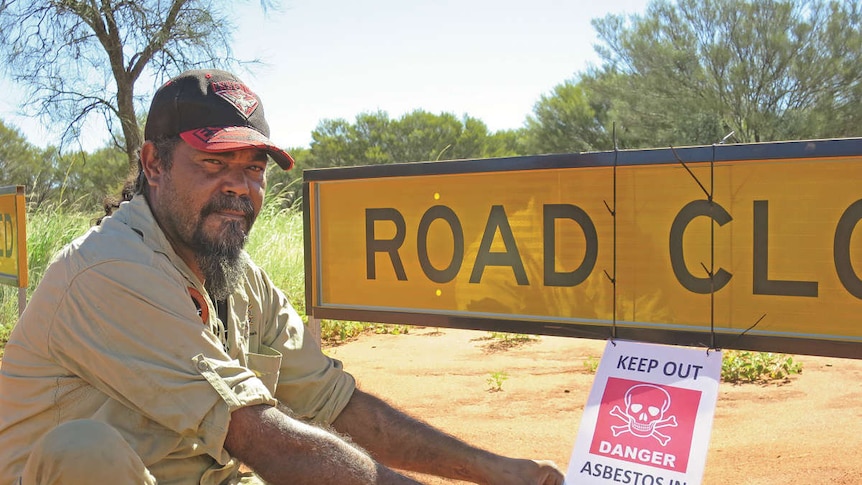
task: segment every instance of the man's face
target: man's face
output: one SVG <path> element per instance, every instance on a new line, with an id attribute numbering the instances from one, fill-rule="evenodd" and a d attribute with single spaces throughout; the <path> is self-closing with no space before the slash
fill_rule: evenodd
<path id="1" fill-rule="evenodd" d="M 250 230 L 261 208 L 265 187 L 266 154 L 262 150 L 250 149 L 221 153 L 210 153 L 197 150 L 181 141 L 174 150 L 172 166 L 156 180 L 151 182 L 150 202 L 159 223 L 179 255 L 194 269 L 196 265 L 208 286 L 234 283 L 217 281 L 223 277 L 234 278 L 238 276 L 221 274 L 233 265 L 235 270 Z M 213 295 L 220 298 L 227 295 Z"/>

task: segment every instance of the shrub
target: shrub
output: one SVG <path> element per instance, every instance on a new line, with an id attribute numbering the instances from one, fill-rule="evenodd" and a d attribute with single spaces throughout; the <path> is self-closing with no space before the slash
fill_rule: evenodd
<path id="1" fill-rule="evenodd" d="M 766 352 L 759 352 L 732 350 L 725 350 L 722 362 L 721 377 L 724 382 L 737 383 L 764 382 L 788 379 L 790 375 L 802 373 L 802 364 L 794 360 L 791 356 Z"/>

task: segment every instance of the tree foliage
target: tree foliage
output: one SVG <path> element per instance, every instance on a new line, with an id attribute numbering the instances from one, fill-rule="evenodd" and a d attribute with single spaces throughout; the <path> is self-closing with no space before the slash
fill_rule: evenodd
<path id="1" fill-rule="evenodd" d="M 789 0 L 679 0 L 674 3 L 659 0 L 650 4 L 645 14 L 628 16 L 612 15 L 592 21 L 601 41 L 597 48 L 603 64 L 557 88 L 553 94 L 537 103 L 530 133 L 532 139 L 545 143 L 545 150 L 560 150 L 559 140 L 569 137 L 571 149 L 594 148 L 585 136 L 595 134 L 607 135 L 616 122 L 620 148 L 635 148 L 716 143 L 732 131 L 732 141 L 749 142 L 858 136 L 862 112 L 862 6 L 857 1 Z M 585 99 L 577 98 L 580 89 Z"/>
<path id="2" fill-rule="evenodd" d="M 231 3 L 208 0 L 3 0 L 0 4 L 0 59 L 8 77 L 28 88 L 30 103 L 25 107 L 28 112 L 64 127 L 63 140 L 68 141 L 75 138 L 91 115 L 102 116 L 112 134 L 122 134 L 113 141 L 126 153 L 130 164 L 137 162 L 135 152 L 141 143 L 141 132 L 136 115 L 136 107 L 141 107 L 144 101 L 136 93 L 136 83 L 147 75 L 156 83 L 187 68 L 202 66 L 228 67 L 237 63 L 231 56 L 230 35 L 233 29 L 230 19 Z"/>
<path id="3" fill-rule="evenodd" d="M 551 94 L 542 95 L 534 107 L 533 114 L 527 118 L 526 144 L 528 153 L 565 153 L 613 149 L 612 133 L 607 130 L 608 105 L 599 100 L 599 96 L 593 95 L 592 100 L 582 85 L 571 81 L 567 81 L 556 86 Z"/>
<path id="4" fill-rule="evenodd" d="M 397 119 L 390 119 L 385 111 L 358 114 L 353 124 L 343 119 L 322 120 L 313 132 L 308 161 L 308 167 L 329 167 L 462 159 L 510 156 L 520 153 L 518 134 L 514 132 L 491 133 L 482 121 L 466 115 L 460 118 L 450 113 L 432 114 L 418 109 Z"/>
<path id="5" fill-rule="evenodd" d="M 39 148 L 28 142 L 19 131 L 0 122 L 0 186 L 23 185 L 30 209 L 37 210 L 47 202 L 70 205 L 88 210 L 98 210 L 106 196 L 118 193 L 129 171 L 128 163 L 123 153 L 112 146 L 107 146 L 90 153 L 81 151 L 62 154 L 56 147 Z"/>
<path id="6" fill-rule="evenodd" d="M 128 161 L 122 152 L 111 146 L 105 146 L 91 153 L 81 152 L 66 154 L 59 159 L 64 175 L 62 186 L 63 190 L 62 200 L 70 202 L 88 210 L 98 210 L 107 198 L 118 195 L 129 173 Z"/>
<path id="7" fill-rule="evenodd" d="M 55 196 L 58 186 L 58 174 L 56 168 L 56 149 L 52 147 L 41 149 L 29 143 L 17 129 L 6 125 L 0 120 L 0 186 L 23 185 L 29 202 L 37 207 Z"/>

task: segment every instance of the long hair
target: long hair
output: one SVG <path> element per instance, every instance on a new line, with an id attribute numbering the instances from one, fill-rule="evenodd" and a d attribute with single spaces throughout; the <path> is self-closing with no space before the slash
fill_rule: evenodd
<path id="1" fill-rule="evenodd" d="M 107 196 L 103 202 L 103 207 L 105 214 L 96 221 L 96 225 L 100 225 L 104 218 L 113 214 L 113 212 L 119 208 L 121 203 L 129 201 L 136 195 L 146 195 L 148 187 L 148 182 L 142 167 L 142 162 L 140 152 L 140 148 L 137 151 L 137 169 L 130 172 L 118 196 Z M 179 136 L 170 136 L 166 137 L 160 137 L 153 141 L 155 148 L 157 158 L 161 161 L 164 169 L 169 170 L 172 166 L 174 150 L 181 139 Z"/>

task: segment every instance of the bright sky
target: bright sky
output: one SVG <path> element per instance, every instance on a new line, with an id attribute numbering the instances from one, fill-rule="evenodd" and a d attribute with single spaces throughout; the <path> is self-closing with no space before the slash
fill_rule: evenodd
<path id="1" fill-rule="evenodd" d="M 258 0 L 246 0 L 237 5 L 235 56 L 242 59 L 260 58 L 265 64 L 239 76 L 262 98 L 274 141 L 288 147 L 309 146 L 311 133 L 322 119 L 344 118 L 352 123 L 358 113 L 383 110 L 393 119 L 419 108 L 433 113 L 450 112 L 460 116 L 466 114 L 484 121 L 491 131 L 522 127 L 541 95 L 600 61 L 592 46 L 598 41 L 589 20 L 609 14 L 643 14 L 649 0 L 281 0 L 280 9 L 263 13 Z M 17 116 L 22 90 L 4 80 L 0 86 L 6 94 L 0 102 L 0 119 L 22 130 L 29 142 L 42 146 L 55 142 L 60 129 L 45 129 L 39 122 Z M 107 138 L 100 120 L 93 120 L 83 146 L 89 150 L 102 145 Z M 152 92 L 148 87 L 138 86 L 138 92 Z"/>

